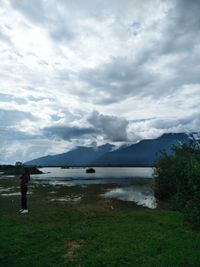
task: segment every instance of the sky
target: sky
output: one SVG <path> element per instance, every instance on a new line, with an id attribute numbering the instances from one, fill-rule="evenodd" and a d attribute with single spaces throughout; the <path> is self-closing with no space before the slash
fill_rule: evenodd
<path id="1" fill-rule="evenodd" d="M 145 138 L 156 138 L 164 133 L 173 132 L 195 132 L 200 130 L 200 0 L 194 0 L 82 0 L 0 0 L 0 163 L 15 163 L 15 161 L 26 161 L 45 155 L 63 153 L 77 146 L 99 145 L 109 142 L 118 146 L 124 143 L 133 143 Z"/>

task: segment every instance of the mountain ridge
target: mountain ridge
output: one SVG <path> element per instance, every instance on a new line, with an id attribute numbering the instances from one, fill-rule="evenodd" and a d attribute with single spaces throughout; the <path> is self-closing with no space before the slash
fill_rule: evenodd
<path id="1" fill-rule="evenodd" d="M 126 167 L 130 166 L 137 167 L 149 167 L 154 165 L 159 156 L 160 151 L 164 150 L 169 154 L 173 145 L 189 144 L 189 143 L 194 141 L 195 138 L 193 134 L 183 133 L 166 133 L 155 139 L 144 139 L 134 144 L 117 148 L 113 145 L 108 143 L 98 146 L 92 147 L 88 147 L 80 146 L 74 149 L 64 153 L 50 156 L 41 157 L 24 163 L 27 165 L 46 166 L 88 166 L 121 167 Z"/>

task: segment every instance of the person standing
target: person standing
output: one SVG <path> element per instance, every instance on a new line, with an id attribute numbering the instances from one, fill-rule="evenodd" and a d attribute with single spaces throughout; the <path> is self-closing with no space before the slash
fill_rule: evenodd
<path id="1" fill-rule="evenodd" d="M 21 192 L 21 209 L 18 211 L 22 214 L 28 213 L 27 204 L 27 196 L 28 184 L 30 180 L 30 173 L 28 169 L 29 168 L 25 168 L 24 172 L 21 176 L 20 178 L 21 182 L 20 180 Z"/>

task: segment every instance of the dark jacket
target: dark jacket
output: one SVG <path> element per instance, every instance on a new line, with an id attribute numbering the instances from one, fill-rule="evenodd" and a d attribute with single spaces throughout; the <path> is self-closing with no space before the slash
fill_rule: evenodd
<path id="1" fill-rule="evenodd" d="M 21 181 L 21 186 L 27 186 L 29 181 L 30 181 L 30 174 L 29 173 L 25 173 L 21 175 L 23 176 L 20 177 Z"/>

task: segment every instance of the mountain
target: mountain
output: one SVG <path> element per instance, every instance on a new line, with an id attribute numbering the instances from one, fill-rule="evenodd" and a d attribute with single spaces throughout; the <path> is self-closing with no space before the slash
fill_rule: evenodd
<path id="1" fill-rule="evenodd" d="M 169 154 L 173 145 L 180 145 L 186 143 L 188 144 L 191 140 L 191 136 L 187 134 L 183 133 L 170 133 L 168 134 L 164 134 L 158 138 L 152 139 L 143 140 L 137 143 L 124 148 L 119 149 L 112 152 L 109 152 L 97 159 L 93 161 L 93 165 L 98 166 L 150 166 L 154 166 L 155 161 L 158 159 L 160 151 L 164 150 Z"/>
<path id="2" fill-rule="evenodd" d="M 90 163 L 96 160 L 105 154 L 111 151 L 114 147 L 114 145 L 108 143 L 97 147 L 83 147 L 81 146 L 68 152 L 56 155 L 50 155 L 32 160 L 24 163 L 27 165 L 33 165 L 40 166 L 38 165 L 45 166 L 86 166 L 92 164 Z"/>
<path id="3" fill-rule="evenodd" d="M 48 156 L 36 159 L 35 159 L 24 164 L 30 165 L 53 166 L 119 166 L 154 166 L 155 161 L 158 159 L 160 151 L 164 150 L 169 154 L 173 145 L 180 145 L 185 143 L 188 144 L 194 138 L 194 134 L 176 133 L 167 133 L 155 139 L 150 139 L 142 140 L 138 143 L 127 146 L 122 147 L 114 150 L 115 145 L 107 144 L 96 147 L 78 147 L 75 149 L 65 153 L 57 155 L 52 156 Z"/>

